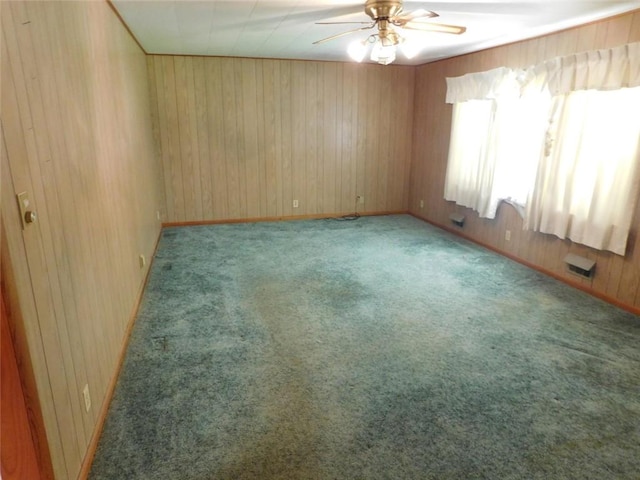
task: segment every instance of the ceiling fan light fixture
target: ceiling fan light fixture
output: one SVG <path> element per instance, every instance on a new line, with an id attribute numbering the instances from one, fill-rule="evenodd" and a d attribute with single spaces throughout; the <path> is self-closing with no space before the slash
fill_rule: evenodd
<path id="1" fill-rule="evenodd" d="M 384 45 L 381 41 L 377 41 L 374 45 L 371 54 L 370 59 L 382 65 L 387 65 L 391 63 L 395 60 L 396 56 L 396 47 L 394 44 Z"/>
<path id="2" fill-rule="evenodd" d="M 387 29 L 384 34 L 381 32 L 378 34 L 379 40 L 382 44 L 384 46 L 398 45 L 404 41 L 404 38 L 400 36 L 397 32 L 391 29 Z"/>
<path id="3" fill-rule="evenodd" d="M 403 54 L 407 59 L 411 59 L 418 55 L 422 49 L 422 46 L 418 42 L 411 40 L 405 40 L 402 44 L 400 48 Z"/>
<path id="4" fill-rule="evenodd" d="M 351 58 L 355 61 L 360 63 L 366 55 L 367 51 L 367 40 L 362 41 L 360 40 L 356 40 L 349 45 L 347 52 Z"/>
<path id="5" fill-rule="evenodd" d="M 437 13 L 429 10 L 421 9 L 407 12 L 403 12 L 403 0 L 365 0 L 365 13 L 371 18 L 371 22 L 316 22 L 320 24 L 339 24 L 346 23 L 365 24 L 365 26 L 342 32 L 314 42 L 313 45 L 324 43 L 346 35 L 366 30 L 377 28 L 377 32 L 370 35 L 364 40 L 352 42 L 347 49 L 348 54 L 355 62 L 362 62 L 367 53 L 370 42 L 373 46 L 370 56 L 370 60 L 386 66 L 395 60 L 398 46 L 409 60 L 414 57 L 421 51 L 421 46 L 413 42 L 407 44 L 404 36 L 397 32 L 395 28 L 428 32 L 437 32 L 453 34 L 462 34 L 467 27 L 420 21 L 424 19 L 438 17 Z"/>

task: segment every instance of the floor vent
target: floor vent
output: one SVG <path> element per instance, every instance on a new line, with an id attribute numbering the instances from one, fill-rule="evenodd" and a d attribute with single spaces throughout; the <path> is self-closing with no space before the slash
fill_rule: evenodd
<path id="1" fill-rule="evenodd" d="M 595 267 L 596 263 L 595 261 L 584 257 L 573 254 L 567 254 L 564 259 L 564 262 L 567 263 L 569 270 L 574 273 L 587 278 L 592 277 L 595 271 Z"/>
<path id="2" fill-rule="evenodd" d="M 449 219 L 453 222 L 452 223 L 460 227 L 463 227 L 465 218 L 465 216 L 461 214 L 457 213 L 452 213 L 449 215 Z"/>

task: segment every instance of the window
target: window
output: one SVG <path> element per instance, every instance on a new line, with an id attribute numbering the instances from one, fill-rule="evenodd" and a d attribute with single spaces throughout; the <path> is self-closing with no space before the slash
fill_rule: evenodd
<path id="1" fill-rule="evenodd" d="M 549 233 L 597 248 L 604 248 L 624 255 L 634 205 L 637 200 L 640 156 L 640 87 L 608 91 L 586 90 L 572 92 L 554 99 L 553 115 L 548 134 L 548 153 L 538 168 L 534 196 L 528 205 L 525 226 L 538 231 Z"/>
<path id="2" fill-rule="evenodd" d="M 520 72 L 503 68 L 448 80 L 447 102 L 454 103 L 451 139 L 445 186 L 445 198 L 478 211 L 481 217 L 494 218 L 500 200 L 515 204 L 524 218 L 524 228 L 553 234 L 599 249 L 605 249 L 624 255 L 633 209 L 638 197 L 640 178 L 640 79 L 640 42 L 604 51 L 592 52 L 556 59 Z"/>

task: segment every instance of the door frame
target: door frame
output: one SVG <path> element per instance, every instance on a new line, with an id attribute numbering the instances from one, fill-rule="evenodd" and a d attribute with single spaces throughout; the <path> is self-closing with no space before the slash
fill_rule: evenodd
<path id="1" fill-rule="evenodd" d="M 10 262 L 7 255 L 3 255 L 1 267 L 0 294 L 1 339 L 2 347 L 0 352 L 2 365 L 1 428 L 0 434 L 3 439 L 1 453 L 1 472 L 3 480 L 26 478 L 36 478 L 44 480 L 54 480 L 54 475 L 42 412 L 23 330 L 21 326 L 21 316 L 14 286 Z M 5 247 L 4 224 L 2 228 L 0 243 Z M 14 436 L 20 438 L 19 442 L 6 441 Z M 13 466 L 16 471 L 6 471 L 5 466 Z"/>

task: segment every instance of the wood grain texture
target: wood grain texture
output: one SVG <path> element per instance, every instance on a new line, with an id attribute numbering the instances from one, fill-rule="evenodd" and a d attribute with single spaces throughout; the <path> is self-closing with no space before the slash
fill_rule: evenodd
<path id="1" fill-rule="evenodd" d="M 607 48 L 640 40 L 640 10 L 628 14 L 550 35 L 422 66 L 417 68 L 415 97 L 418 107 L 415 112 L 410 191 L 410 212 L 439 225 L 449 225 L 448 215 L 453 211 L 463 213 L 467 219 L 463 231 L 466 236 L 575 283 L 579 283 L 595 292 L 633 307 L 640 307 L 640 205 L 636 205 L 627 251 L 624 257 L 597 250 L 549 235 L 522 230 L 522 220 L 512 207 L 502 204 L 495 220 L 480 219 L 475 212 L 443 200 L 451 121 L 452 106 L 445 103 L 446 86 L 445 78 L 459 76 L 468 73 L 487 70 L 501 66 L 524 67 L 555 57 L 588 50 Z M 591 258 L 597 262 L 596 273 L 592 279 L 584 279 L 568 272 L 562 260 L 568 252 Z M 510 230 L 512 235 L 509 242 L 504 240 L 505 230 Z M 424 208 L 420 208 L 420 200 L 424 200 Z"/>
<path id="2" fill-rule="evenodd" d="M 154 130 L 159 131 L 167 204 L 167 222 L 187 222 L 212 220 L 314 215 L 339 213 L 407 210 L 413 112 L 414 68 L 407 67 L 254 59 L 164 56 L 152 55 L 148 59 L 153 109 Z M 355 205 L 356 194 L 364 197 L 364 204 Z M 292 208 L 293 200 L 299 200 L 299 208 Z"/>
<path id="3" fill-rule="evenodd" d="M 17 231 L 7 232 L 5 225 L 10 222 L 20 222 L 18 210 L 3 210 L 0 226 L 0 270 L 2 293 L 10 322 L 10 326 L 13 336 L 14 346 L 33 432 L 36 436 L 36 450 L 43 477 L 47 479 L 55 478 L 51 461 L 52 451 L 61 451 L 60 436 L 47 436 L 47 425 L 56 420 L 53 405 L 52 391 L 48 389 L 39 390 L 38 379 L 41 373 L 35 371 L 34 365 L 41 365 L 46 361 L 42 350 L 29 351 L 28 340 L 33 334 L 32 329 L 38 325 L 24 323 L 24 318 L 32 318 L 38 314 L 33 295 L 23 287 L 31 282 L 27 262 L 14 262 L 8 253 L 11 252 L 19 258 L 26 258 L 25 247 L 22 237 Z M 14 201 L 13 192 L 13 180 L 5 173 L 9 171 L 8 155 L 3 131 L 1 136 L 2 144 L 0 171 L 4 172 L 0 177 L 2 183 L 0 189 L 2 196 L 0 204 Z"/>
<path id="4" fill-rule="evenodd" d="M 38 458 L 35 443 L 32 434 L 25 400 L 9 325 L 8 315 L 4 303 L 4 296 L 0 294 L 0 351 L 1 357 L 0 366 L 1 390 L 0 399 L 1 411 L 0 415 L 1 423 L 1 436 L 4 440 L 2 444 L 1 457 L 1 477 L 6 480 L 18 480 L 25 479 L 40 480 L 42 476 L 38 464 Z"/>
<path id="5" fill-rule="evenodd" d="M 162 170 L 157 159 L 151 117 L 161 113 L 150 108 L 149 91 L 160 86 L 149 84 L 145 56 L 106 2 L 1 2 L 2 29 L 2 110 L 3 156 L 2 187 L 3 279 L 6 272 L 5 257 L 13 269 L 9 309 L 20 313 L 25 340 L 33 372 L 56 479 L 76 479 L 97 423 L 99 413 L 115 370 L 129 319 L 148 267 L 139 268 L 138 255 L 151 259 L 160 227 L 156 212 L 163 209 Z M 14 194 L 27 190 L 39 217 L 35 224 L 22 232 Z M 82 391 L 88 383 L 93 407 L 86 413 Z"/>

